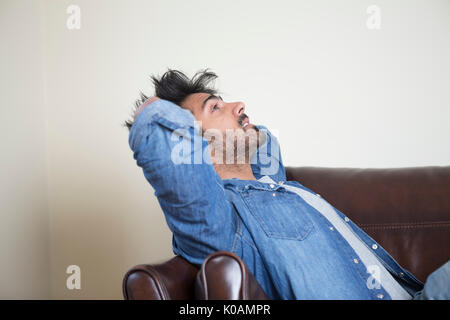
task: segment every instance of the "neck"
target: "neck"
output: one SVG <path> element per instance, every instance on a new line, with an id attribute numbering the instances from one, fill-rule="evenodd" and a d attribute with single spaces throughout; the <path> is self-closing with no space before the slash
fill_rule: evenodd
<path id="1" fill-rule="evenodd" d="M 214 168 L 221 179 L 228 179 L 237 178 L 243 180 L 256 180 L 250 165 L 248 162 L 244 164 L 214 164 Z"/>

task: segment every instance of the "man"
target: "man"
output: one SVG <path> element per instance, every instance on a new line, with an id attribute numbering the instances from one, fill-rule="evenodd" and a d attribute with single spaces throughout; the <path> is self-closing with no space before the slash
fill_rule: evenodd
<path id="1" fill-rule="evenodd" d="M 225 102 L 208 84 L 218 76 L 207 70 L 198 72 L 191 80 L 179 71 L 169 69 L 160 79 L 152 77 L 155 87 L 155 97 L 149 98 L 142 93 L 131 121 L 125 122 L 130 130 L 129 143 L 134 155 L 146 178 L 153 187 L 173 235 L 173 251 L 193 264 L 200 265 L 209 254 L 219 250 L 231 251 L 241 257 L 271 299 L 404 299 L 441 297 L 445 289 L 435 294 L 436 284 L 429 290 L 409 272 L 401 267 L 385 250 L 342 213 L 313 191 L 295 181 L 287 181 L 277 140 L 265 127 L 252 125 L 242 102 Z M 438 274 L 438 279 L 445 278 L 448 285 L 450 266 L 448 262 Z"/>

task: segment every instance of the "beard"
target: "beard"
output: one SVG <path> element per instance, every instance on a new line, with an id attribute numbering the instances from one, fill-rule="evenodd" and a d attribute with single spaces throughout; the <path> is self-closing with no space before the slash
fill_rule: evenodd
<path id="1" fill-rule="evenodd" d="M 246 128 L 232 129 L 228 129 L 224 132 L 213 134 L 206 132 L 204 134 L 205 139 L 209 141 L 211 153 L 211 159 L 214 164 L 229 164 L 233 165 L 242 164 L 249 164 L 252 157 L 256 152 L 258 148 L 264 144 L 266 139 L 266 135 L 261 133 L 258 128 L 252 125 L 248 125 Z"/>

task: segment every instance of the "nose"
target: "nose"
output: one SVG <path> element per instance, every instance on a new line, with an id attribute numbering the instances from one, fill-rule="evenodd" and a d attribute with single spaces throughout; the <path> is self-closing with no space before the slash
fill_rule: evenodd
<path id="1" fill-rule="evenodd" d="M 238 117 L 242 114 L 244 113 L 245 109 L 245 104 L 242 102 L 236 102 L 234 106 L 232 111 L 234 116 Z"/>

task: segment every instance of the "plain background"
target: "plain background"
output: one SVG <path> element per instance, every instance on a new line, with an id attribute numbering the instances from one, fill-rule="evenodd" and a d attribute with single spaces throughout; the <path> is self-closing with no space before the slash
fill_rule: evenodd
<path id="1" fill-rule="evenodd" d="M 243 101 L 252 122 L 265 125 L 278 134 L 285 164 L 295 166 L 354 167 L 372 168 L 450 165 L 450 1 L 333 1 L 205 1 L 67 0 L 53 1 L 0 0 L 0 89 L 2 142 L 0 175 L 0 299 L 121 299 L 122 276 L 132 265 L 159 262 L 172 257 L 171 236 L 151 187 L 135 163 L 128 145 L 128 131 L 120 124 L 129 117 L 133 103 L 141 91 L 153 95 L 149 75 L 161 75 L 169 68 L 179 69 L 191 76 L 198 70 L 208 67 L 219 75 L 216 85 L 226 101 Z M 81 268 L 81 290 L 68 290 L 66 268 L 73 263 Z M 66 25 L 69 14 L 65 11 L 73 3 L 81 8 L 81 29 L 69 30 Z M 369 5 L 377 5 L 381 10 L 381 30 L 369 30 L 366 25 Z"/>

